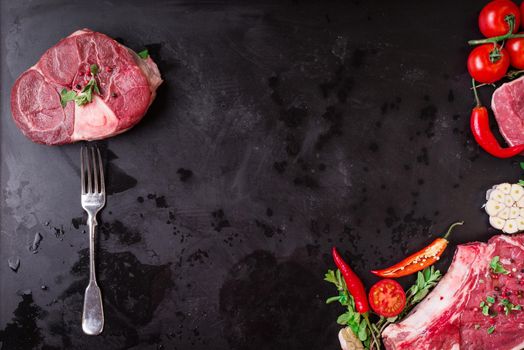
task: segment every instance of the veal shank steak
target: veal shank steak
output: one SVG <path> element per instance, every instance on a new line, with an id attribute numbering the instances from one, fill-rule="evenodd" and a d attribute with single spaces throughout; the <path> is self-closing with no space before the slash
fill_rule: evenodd
<path id="1" fill-rule="evenodd" d="M 521 271 L 524 267 L 524 235 L 507 236 L 499 235 L 490 239 L 488 243 L 477 242 L 458 246 L 452 263 L 447 273 L 431 293 L 403 320 L 386 328 L 382 335 L 386 349 L 391 350 L 504 350 L 524 348 L 524 310 L 510 311 L 507 315 L 501 304 L 506 299 L 514 305 L 524 304 L 524 284 L 523 286 L 524 275 Z M 495 256 L 499 256 L 501 265 L 510 273 L 506 274 L 495 274 L 490 271 L 490 262 Z M 496 299 L 487 316 L 483 314 L 479 304 L 489 296 Z"/>
<path id="2" fill-rule="evenodd" d="M 75 32 L 46 51 L 37 63 L 26 71 L 16 80 L 11 92 L 11 106 L 13 119 L 22 132 L 34 142 L 51 145 L 70 143 L 82 140 L 103 139 L 124 132 L 138 123 L 145 114 L 156 95 L 156 90 L 162 81 L 158 68 L 150 57 L 143 59 L 134 52 L 106 35 L 86 29 Z M 70 91 L 81 92 L 91 77 L 90 68 L 93 64 L 99 68 L 95 77 L 100 92 L 93 94 L 92 102 L 79 106 L 73 100 L 62 107 L 60 93 L 64 88 Z"/>
<path id="3" fill-rule="evenodd" d="M 500 132 L 510 146 L 518 145 L 524 143 L 524 76 L 510 82 L 505 83 L 495 90 L 492 97 L 492 104 L 491 106 L 496 118 Z"/>

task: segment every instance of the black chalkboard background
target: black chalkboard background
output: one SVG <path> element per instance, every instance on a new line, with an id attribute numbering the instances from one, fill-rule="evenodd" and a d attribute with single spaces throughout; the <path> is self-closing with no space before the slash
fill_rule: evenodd
<path id="1" fill-rule="evenodd" d="M 3 350 L 29 349 L 337 349 L 337 306 L 323 303 L 335 290 L 322 280 L 324 272 L 333 266 L 328 250 L 335 243 L 369 287 L 375 280 L 368 270 L 387 265 L 424 246 L 456 220 L 466 220 L 466 225 L 455 232 L 453 243 L 438 266 L 445 270 L 452 259 L 454 244 L 487 239 L 493 234 L 481 207 L 486 189 L 497 182 L 516 181 L 521 174 L 516 160 L 497 160 L 480 151 L 470 136 L 468 122 L 472 101 L 465 61 L 469 49 L 464 41 L 479 36 L 475 21 L 483 1 L 342 1 L 338 2 L 274 1 L 43 1 L 13 0 L 0 2 L 1 115 L 0 268 L 0 339 Z M 97 143 L 104 153 L 110 194 L 100 219 L 98 270 L 106 311 L 106 329 L 101 337 L 83 336 L 80 326 L 83 292 L 87 282 L 87 238 L 79 196 L 79 144 L 51 148 L 31 143 L 16 128 L 10 118 L 10 89 L 15 79 L 61 38 L 84 26 L 105 33 L 137 51 L 148 48 L 166 80 L 148 114 L 137 127 L 117 137 Z M 28 248 L 38 232 L 43 238 L 35 255 Z M 20 267 L 16 273 L 9 268 L 7 260 L 20 258 Z M 485 88 L 484 102 L 489 103 L 490 88 Z M 406 277 L 402 282 L 406 287 L 413 281 Z"/>

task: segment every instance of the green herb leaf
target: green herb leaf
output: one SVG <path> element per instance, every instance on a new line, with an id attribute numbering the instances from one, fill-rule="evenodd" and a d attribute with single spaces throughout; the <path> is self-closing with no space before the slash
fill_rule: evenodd
<path id="1" fill-rule="evenodd" d="M 495 330 L 495 326 L 494 325 L 490 327 L 489 327 L 487 331 L 488 334 L 492 334 Z"/>
<path id="2" fill-rule="evenodd" d="M 418 272 L 417 277 L 416 286 L 417 284 L 418 289 L 423 289 L 425 285 L 426 281 L 424 274 L 422 272 Z"/>
<path id="3" fill-rule="evenodd" d="M 423 273 L 422 271 L 425 281 L 428 281 L 430 278 L 433 272 L 433 266 L 431 266 L 431 269 L 427 269 L 427 268 L 423 270 Z"/>
<path id="4" fill-rule="evenodd" d="M 405 315 L 419 302 L 428 295 L 429 291 L 438 283 L 442 276 L 439 270 L 435 270 L 434 266 L 426 268 L 422 271 L 417 273 L 417 279 L 416 283 L 409 288 L 406 293 L 406 305 L 398 317 L 400 319 Z"/>
<path id="5" fill-rule="evenodd" d="M 491 296 L 487 296 L 486 299 L 487 302 L 492 304 L 496 302 L 495 301 L 494 297 Z"/>
<path id="6" fill-rule="evenodd" d="M 505 298 L 500 301 L 500 306 L 501 304 L 504 308 L 504 312 L 506 316 L 510 314 L 511 311 L 517 311 L 521 310 L 521 305 L 515 305 L 511 303 L 509 299 Z"/>
<path id="7" fill-rule="evenodd" d="M 90 67 L 90 71 L 93 76 L 97 75 L 99 70 L 98 65 L 96 64 L 92 64 Z"/>
<path id="8" fill-rule="evenodd" d="M 485 316 L 489 316 L 489 307 L 488 305 L 484 305 L 482 308 L 482 314 Z"/>
<path id="9" fill-rule="evenodd" d="M 524 162 L 520 162 L 520 166 L 522 170 L 523 169 L 524 171 Z"/>
<path id="10" fill-rule="evenodd" d="M 479 307 L 481 307 L 485 306 L 485 302 L 483 301 L 481 301 Z"/>
<path id="11" fill-rule="evenodd" d="M 96 85 L 96 81 L 93 87 L 93 91 L 100 95 L 100 93 L 97 83 Z"/>
<path id="12" fill-rule="evenodd" d="M 362 320 L 362 321 L 360 324 L 358 332 L 358 337 L 360 341 L 364 341 L 366 340 L 368 336 L 367 332 L 367 328 L 365 320 Z"/>
<path id="13" fill-rule="evenodd" d="M 73 91 L 68 91 L 68 90 L 64 88 L 61 92 L 60 94 L 61 102 L 62 107 L 65 108 L 67 103 L 67 102 L 72 101 L 76 98 L 76 93 Z"/>
<path id="14" fill-rule="evenodd" d="M 340 300 L 339 298 L 340 303 L 344 306 L 347 306 L 348 304 L 348 298 L 345 292 L 340 292 Z"/>
<path id="15" fill-rule="evenodd" d="M 407 294 L 407 296 L 411 296 L 411 297 L 416 294 L 419 290 L 418 285 L 414 284 L 416 285 L 411 286 L 408 291 Z"/>
<path id="16" fill-rule="evenodd" d="M 143 59 L 147 59 L 149 57 L 149 53 L 147 49 L 144 50 L 137 53 L 139 57 Z"/>
<path id="17" fill-rule="evenodd" d="M 336 272 L 337 285 L 339 286 L 339 289 L 344 287 L 342 286 L 346 286 L 345 285 L 342 278 L 341 273 L 339 269 L 337 269 Z"/>
<path id="18" fill-rule="evenodd" d="M 438 270 L 434 270 L 434 268 L 435 267 L 431 266 L 431 276 L 429 280 L 429 282 L 432 282 L 435 286 L 442 277 L 442 275 L 440 271 Z"/>
<path id="19" fill-rule="evenodd" d="M 95 78 L 93 77 L 86 85 L 78 95 L 76 96 L 75 101 L 79 107 L 80 106 L 92 102 L 92 96 L 93 90 L 94 90 L 99 93 L 99 91 Z"/>
<path id="20" fill-rule="evenodd" d="M 492 272 L 498 274 L 509 274 L 509 273 L 502 265 L 499 260 L 500 260 L 499 256 L 494 256 L 489 265 Z"/>
<path id="21" fill-rule="evenodd" d="M 332 270 L 328 270 L 328 271 L 325 275 L 324 280 L 330 283 L 337 285 L 337 281 L 335 276 L 335 272 Z"/>
<path id="22" fill-rule="evenodd" d="M 360 323 L 361 318 L 361 314 L 357 312 L 354 312 L 353 315 L 353 322 L 358 323 L 356 324 Z"/>
<path id="23" fill-rule="evenodd" d="M 337 323 L 341 325 L 347 325 L 349 320 L 351 316 L 348 312 L 341 314 L 337 319 Z"/>
<path id="24" fill-rule="evenodd" d="M 524 186 L 524 180 L 519 180 L 518 184 L 522 186 Z"/>
<path id="25" fill-rule="evenodd" d="M 335 296 L 331 297 L 326 300 L 326 304 L 329 304 L 336 301 L 340 301 L 340 296 Z"/>
<path id="26" fill-rule="evenodd" d="M 427 288 L 421 290 L 414 296 L 412 301 L 415 303 L 417 303 L 419 302 L 427 296 L 429 292 L 429 289 L 425 289 Z"/>

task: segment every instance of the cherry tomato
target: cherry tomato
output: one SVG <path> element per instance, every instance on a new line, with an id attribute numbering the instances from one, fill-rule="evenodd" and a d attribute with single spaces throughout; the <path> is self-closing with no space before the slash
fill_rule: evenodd
<path id="1" fill-rule="evenodd" d="M 509 0 L 494 0 L 485 5 L 479 15 L 478 22 L 481 33 L 487 37 L 492 37 L 507 34 L 510 28 L 506 20 L 507 15 L 513 15 L 515 23 L 513 33 L 517 32 L 520 26 L 520 9 L 515 3 Z"/>
<path id="2" fill-rule="evenodd" d="M 389 279 L 383 279 L 372 286 L 369 293 L 369 299 L 371 308 L 379 315 L 386 317 L 394 317 L 401 313 L 406 304 L 406 295 L 401 285 L 396 281 Z"/>
<path id="3" fill-rule="evenodd" d="M 521 19 L 524 13 L 524 3 L 523 1 L 520 5 L 520 9 Z M 523 24 L 524 26 L 524 23 Z"/>
<path id="4" fill-rule="evenodd" d="M 467 63 L 468 70 L 471 76 L 477 81 L 481 83 L 492 83 L 497 81 L 504 77 L 510 65 L 510 58 L 506 49 L 499 46 L 495 46 L 492 44 L 482 44 L 473 49 L 469 55 Z"/>
<path id="5" fill-rule="evenodd" d="M 520 69 L 524 69 L 524 38 L 513 38 L 515 39 L 510 39 L 506 41 L 505 47 L 510 57 L 510 62 L 513 67 Z"/>

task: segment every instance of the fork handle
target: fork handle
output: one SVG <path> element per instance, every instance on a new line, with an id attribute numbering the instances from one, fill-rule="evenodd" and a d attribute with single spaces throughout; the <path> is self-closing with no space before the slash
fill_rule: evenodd
<path id="1" fill-rule="evenodd" d="M 90 276 L 89 283 L 85 291 L 84 300 L 82 320 L 82 327 L 85 334 L 92 335 L 97 335 L 102 332 L 104 325 L 104 316 L 101 293 L 96 281 L 95 266 L 95 232 L 97 224 L 96 216 L 90 214 L 87 221 L 89 228 L 89 238 Z"/>

